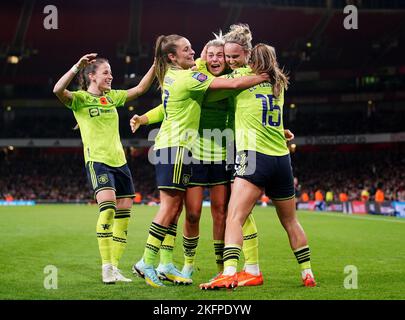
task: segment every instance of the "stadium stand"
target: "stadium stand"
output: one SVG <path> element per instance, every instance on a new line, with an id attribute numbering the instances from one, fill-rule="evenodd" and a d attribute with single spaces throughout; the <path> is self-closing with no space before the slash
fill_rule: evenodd
<path id="1" fill-rule="evenodd" d="M 206 40 L 221 29 L 226 30 L 229 25 L 236 22 L 245 22 L 250 25 L 255 43 L 266 42 L 275 46 L 280 61 L 291 77 L 291 85 L 285 100 L 284 125 L 305 141 L 307 137 L 350 135 L 394 134 L 402 135 L 405 117 L 405 67 L 404 63 L 405 9 L 399 1 L 389 4 L 385 1 L 363 1 L 359 7 L 359 29 L 347 31 L 343 26 L 345 1 L 230 1 L 176 0 L 165 2 L 155 0 L 143 1 L 122 0 L 111 6 L 104 6 L 98 1 L 53 1 L 59 12 L 59 30 L 45 30 L 43 25 L 45 1 L 36 1 L 30 14 L 28 0 L 3 3 L 0 18 L 7 27 L 0 30 L 0 175 L 0 195 L 3 199 L 10 194 L 15 199 L 33 199 L 45 201 L 93 201 L 86 181 L 81 148 L 64 148 L 63 143 L 57 148 L 31 148 L 30 139 L 80 139 L 80 132 L 72 130 L 76 123 L 72 113 L 61 105 L 53 96 L 52 89 L 56 79 L 86 52 L 96 51 L 110 60 L 114 75 L 113 88 L 127 88 L 137 82 L 150 66 L 155 38 L 160 34 L 177 33 L 189 37 L 198 56 Z M 302 190 L 308 190 L 311 199 L 316 189 L 333 189 L 335 196 L 345 187 L 350 199 L 360 199 L 360 192 L 365 185 L 369 186 L 373 198 L 377 184 L 382 183 L 388 199 L 403 199 L 404 179 L 404 140 L 384 140 L 378 143 L 356 144 L 298 145 L 293 155 L 293 165 Z M 141 192 L 145 202 L 156 198 L 153 166 L 149 164 L 145 149 L 131 149 L 127 145 L 127 153 L 137 190 Z M 158 125 L 141 128 L 134 136 L 130 133 L 128 121 L 135 112 L 140 114 L 159 103 L 159 92 L 155 86 L 146 95 L 119 110 L 121 138 L 126 139 L 146 139 L 149 132 Z M 25 30 L 19 19 L 22 12 L 28 14 L 29 22 Z M 18 64 L 6 63 L 9 55 L 16 55 L 21 58 Z M 25 147 L 10 148 L 17 139 L 26 139 Z"/>

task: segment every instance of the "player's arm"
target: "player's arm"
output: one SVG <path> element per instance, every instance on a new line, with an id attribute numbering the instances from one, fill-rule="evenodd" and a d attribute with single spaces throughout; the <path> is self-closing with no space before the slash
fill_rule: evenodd
<path id="1" fill-rule="evenodd" d="M 72 93 L 66 89 L 70 83 L 79 71 L 95 61 L 94 59 L 97 57 L 97 53 L 90 53 L 92 54 L 87 54 L 80 58 L 78 62 L 67 72 L 58 80 L 54 87 L 53 92 L 63 104 L 69 104 L 72 100 Z"/>
<path id="2" fill-rule="evenodd" d="M 241 77 L 228 79 L 224 78 L 215 78 L 211 83 L 209 87 L 210 90 L 229 89 L 234 89 L 232 90 L 241 89 L 246 89 L 259 84 L 266 81 L 269 81 L 269 75 L 266 73 L 262 73 L 258 75 L 244 76 Z"/>
<path id="3" fill-rule="evenodd" d="M 134 132 L 142 125 L 154 124 L 155 123 L 162 122 L 164 118 L 164 109 L 163 104 L 160 104 L 160 105 L 140 116 L 136 114 L 130 119 L 130 125 L 132 133 L 136 133 Z"/>
<path id="4" fill-rule="evenodd" d="M 153 82 L 155 77 L 155 64 L 154 62 L 148 71 L 142 79 L 137 86 L 134 87 L 127 90 L 127 95 L 126 102 L 130 101 L 137 98 L 138 97 L 143 94 L 149 89 Z"/>
<path id="5" fill-rule="evenodd" d="M 207 102 L 219 101 L 229 97 L 234 94 L 234 90 L 240 90 L 249 88 L 258 84 L 269 80 L 269 75 L 266 73 L 261 73 L 260 75 L 244 76 L 236 78 L 227 78 L 219 77 L 214 79 L 211 83 L 208 91 L 205 98 Z"/>

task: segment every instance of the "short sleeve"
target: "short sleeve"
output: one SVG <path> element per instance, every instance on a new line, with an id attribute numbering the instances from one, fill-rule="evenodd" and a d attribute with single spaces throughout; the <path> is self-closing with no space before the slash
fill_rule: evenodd
<path id="1" fill-rule="evenodd" d="M 73 91 L 72 93 L 71 91 L 72 97 L 72 101 L 71 99 L 70 104 L 65 104 L 68 108 L 74 111 L 78 110 L 84 103 L 84 96 L 83 91 Z"/>
<path id="2" fill-rule="evenodd" d="M 115 107 L 120 107 L 124 106 L 125 103 L 128 95 L 127 90 L 110 90 L 108 94 L 114 102 Z"/>
<path id="3" fill-rule="evenodd" d="M 191 71 L 188 77 L 187 82 L 187 86 L 190 91 L 195 92 L 201 91 L 203 93 L 208 89 L 211 83 L 215 78 L 215 77 L 209 74 L 198 71 Z"/>

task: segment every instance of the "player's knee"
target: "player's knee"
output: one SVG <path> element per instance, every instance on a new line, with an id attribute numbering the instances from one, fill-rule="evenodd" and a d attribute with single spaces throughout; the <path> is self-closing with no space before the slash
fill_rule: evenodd
<path id="1" fill-rule="evenodd" d="M 214 218 L 217 217 L 221 218 L 226 216 L 226 210 L 227 208 L 225 203 L 213 203 L 211 206 L 211 211 Z"/>
<path id="2" fill-rule="evenodd" d="M 187 212 L 186 217 L 187 223 L 193 225 L 198 224 L 200 220 L 200 217 L 201 213 L 191 211 L 193 212 Z"/>

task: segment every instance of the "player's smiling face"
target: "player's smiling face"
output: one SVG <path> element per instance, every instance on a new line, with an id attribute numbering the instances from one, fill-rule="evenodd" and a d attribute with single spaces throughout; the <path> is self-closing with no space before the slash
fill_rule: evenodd
<path id="1" fill-rule="evenodd" d="M 182 39 L 177 40 L 175 44 L 176 44 L 176 53 L 175 55 L 171 54 L 169 54 L 169 58 L 171 59 L 172 63 L 178 66 L 183 69 L 188 69 L 194 66 L 195 65 L 194 56 L 195 53 L 191 46 L 190 42 L 185 38 L 180 38 Z"/>
<path id="2" fill-rule="evenodd" d="M 214 75 L 215 76 L 217 76 L 221 75 L 224 71 L 226 66 L 225 64 L 224 51 L 223 46 L 209 46 L 207 50 L 207 67 L 210 73 Z"/>
<path id="3" fill-rule="evenodd" d="M 102 62 L 98 67 L 94 73 L 89 74 L 89 77 L 92 82 L 94 81 L 98 89 L 102 92 L 106 91 L 111 90 L 111 85 L 113 77 L 110 65 L 106 62 Z"/>
<path id="4" fill-rule="evenodd" d="M 247 64 L 248 56 L 248 52 L 245 51 L 242 46 L 236 43 L 225 43 L 224 48 L 225 58 L 226 62 L 232 70 L 241 67 L 245 66 Z"/>

